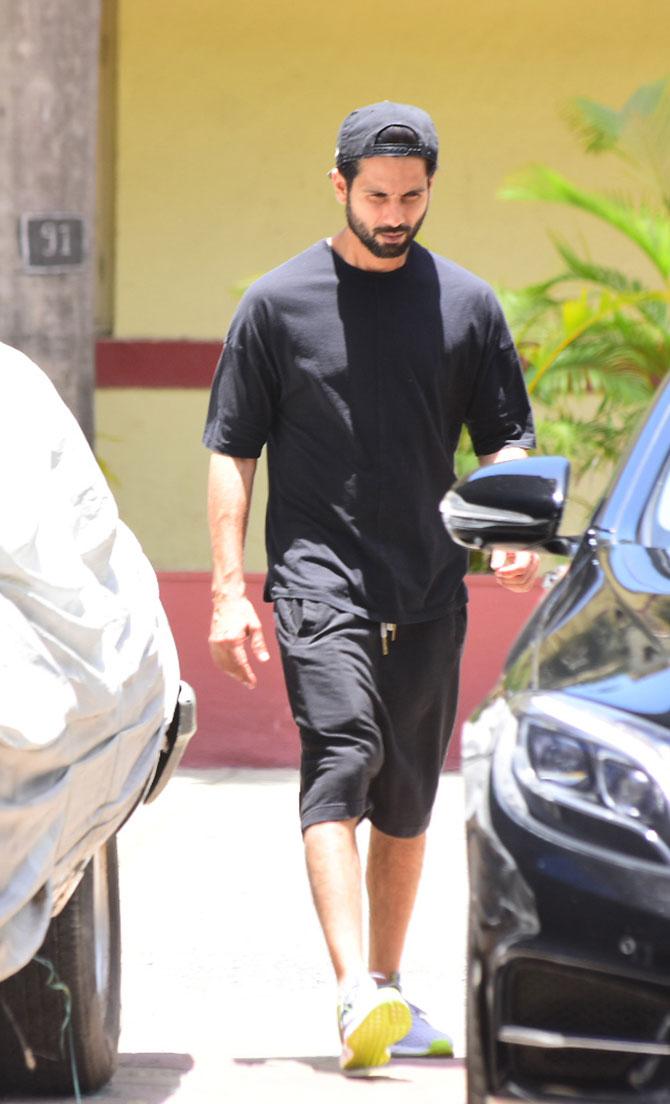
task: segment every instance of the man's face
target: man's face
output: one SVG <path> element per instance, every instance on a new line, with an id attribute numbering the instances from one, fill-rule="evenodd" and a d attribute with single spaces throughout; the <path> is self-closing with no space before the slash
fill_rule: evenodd
<path id="1" fill-rule="evenodd" d="M 352 232 L 376 258 L 395 258 L 403 255 L 420 229 L 428 208 L 431 182 L 427 174 L 426 161 L 422 158 L 381 156 L 360 160 L 358 174 L 347 191 L 345 204 L 348 224 Z"/>

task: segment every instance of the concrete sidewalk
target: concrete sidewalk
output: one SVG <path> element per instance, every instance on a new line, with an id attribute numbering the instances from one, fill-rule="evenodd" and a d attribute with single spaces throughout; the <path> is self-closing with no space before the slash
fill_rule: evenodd
<path id="1" fill-rule="evenodd" d="M 392 1063 L 371 1080 L 347 1080 L 338 1072 L 334 984 L 307 887 L 297 815 L 297 774 L 291 770 L 223 770 L 179 773 L 155 805 L 139 810 L 120 835 L 124 929 L 123 1018 L 120 1067 L 109 1087 L 87 1099 L 112 1104 L 215 1103 L 251 1100 L 259 1104 L 291 1099 L 291 1104 L 378 1098 L 383 1086 L 385 1099 L 460 1104 L 464 1099 L 464 961 L 466 889 L 461 777 L 443 775 L 429 839 L 425 872 L 405 958 L 404 985 L 410 999 L 427 1009 L 436 1024 L 453 1033 L 457 1059 Z"/>

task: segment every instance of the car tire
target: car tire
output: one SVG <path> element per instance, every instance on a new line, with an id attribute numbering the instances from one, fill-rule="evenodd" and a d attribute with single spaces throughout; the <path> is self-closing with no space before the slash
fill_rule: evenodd
<path id="1" fill-rule="evenodd" d="M 469 914 L 468 927 L 466 985 L 466 1064 L 467 1104 L 485 1104 L 487 1096 L 487 1082 L 482 1039 L 482 1023 L 481 1004 L 483 997 L 483 980 L 482 963 L 476 948 L 472 913 Z"/>
<path id="2" fill-rule="evenodd" d="M 116 1066 L 120 1023 L 120 916 L 116 838 L 112 837 L 91 859 L 79 885 L 61 913 L 53 919 L 39 953 L 20 972 L 0 984 L 0 1084 L 5 1091 L 69 1094 L 74 1090 L 73 1065 L 82 1093 L 100 1088 L 110 1079 Z M 71 998 L 71 1032 L 61 1030 L 66 1014 L 63 990 L 51 988 L 60 981 L 68 988 Z M 55 977 L 49 985 L 50 971 L 46 963 L 52 964 Z"/>

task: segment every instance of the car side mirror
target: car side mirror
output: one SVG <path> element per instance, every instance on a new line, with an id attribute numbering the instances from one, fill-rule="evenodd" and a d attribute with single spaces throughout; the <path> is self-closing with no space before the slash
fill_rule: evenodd
<path id="1" fill-rule="evenodd" d="M 561 456 L 542 456 L 521 460 L 512 460 L 489 465 L 476 470 L 453 485 L 439 505 L 447 531 L 455 542 L 471 549 L 489 549 L 495 547 L 521 548 L 542 547 L 551 552 L 570 554 L 574 547 L 571 538 L 557 537 L 570 477 L 570 463 Z"/>

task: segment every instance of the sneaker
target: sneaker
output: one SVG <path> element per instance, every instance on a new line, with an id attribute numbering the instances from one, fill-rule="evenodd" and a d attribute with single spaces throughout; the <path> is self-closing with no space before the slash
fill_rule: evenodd
<path id="1" fill-rule="evenodd" d="M 383 1066 L 391 1059 L 390 1047 L 409 1032 L 412 1026 L 412 1015 L 407 1004 L 396 987 L 390 986 L 377 987 L 371 979 L 365 978 L 346 993 L 338 1008 L 338 1016 L 342 1048 L 340 1067 L 344 1072 L 354 1074 L 364 1072 L 371 1068 Z"/>
<path id="2" fill-rule="evenodd" d="M 391 1047 L 391 1057 L 396 1058 L 445 1057 L 453 1057 L 453 1044 L 449 1036 L 432 1026 L 429 1022 L 424 1011 L 407 1001 L 411 1016 L 411 1025 L 408 1032 Z M 381 983 L 394 988 L 400 993 L 401 991 L 399 975 L 395 974 L 388 979 L 378 979 Z"/>

